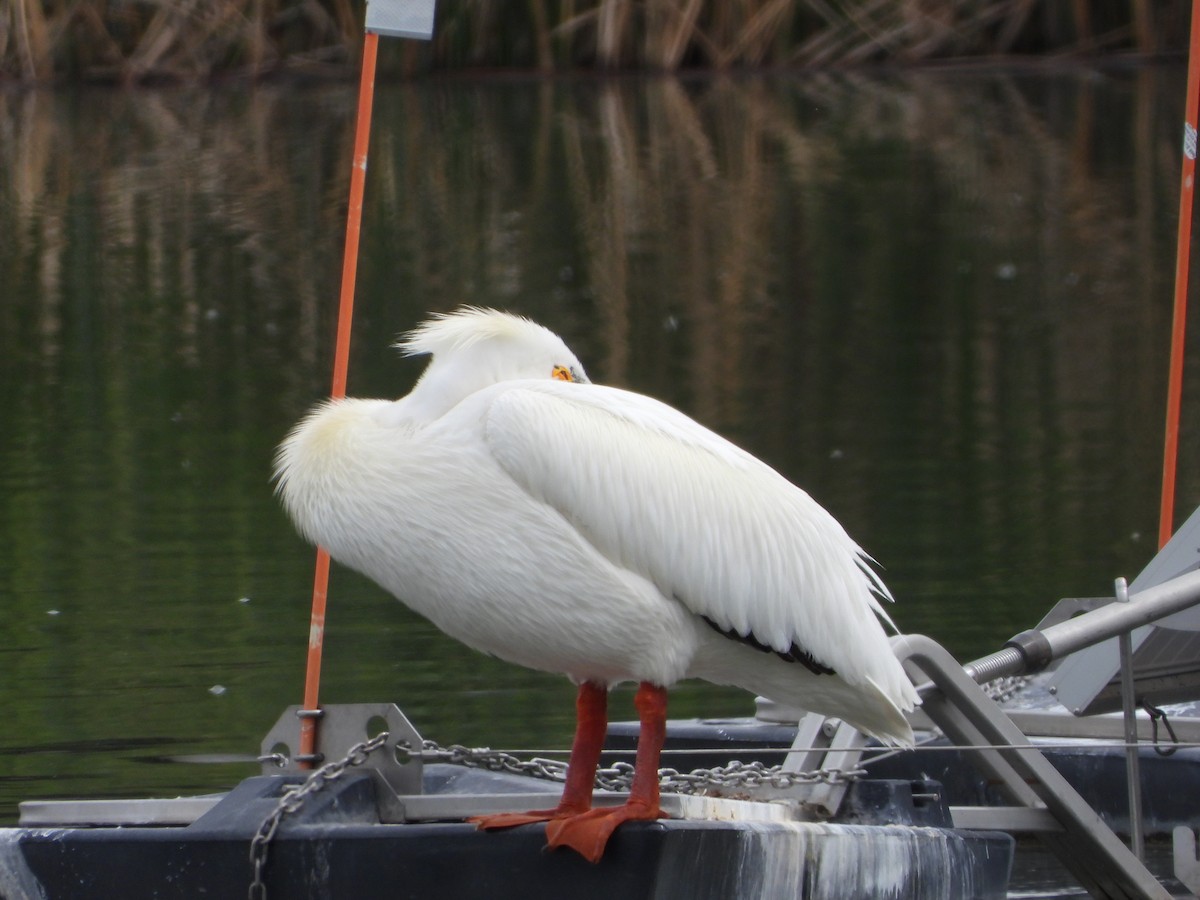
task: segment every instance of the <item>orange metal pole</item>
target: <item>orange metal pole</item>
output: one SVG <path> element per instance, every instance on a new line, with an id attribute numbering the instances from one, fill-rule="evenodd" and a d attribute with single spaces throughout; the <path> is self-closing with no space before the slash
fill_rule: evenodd
<path id="1" fill-rule="evenodd" d="M 1184 344 L 1189 273 L 1197 134 L 1198 107 L 1200 103 L 1200 0 L 1193 0 L 1184 131 L 1184 149 L 1181 182 L 1174 302 L 1164 449 L 1164 457 L 1159 530 L 1159 546 L 1164 546 L 1173 533 L 1176 472 L 1184 358 Z"/>
<path id="2" fill-rule="evenodd" d="M 346 389 L 361 222 L 374 88 L 378 35 L 367 31 L 364 39 L 351 177 L 331 397 L 344 398 Z M 319 546 L 316 558 L 303 707 L 305 714 L 301 716 L 298 760 L 304 769 L 312 766 L 316 740 L 318 702 L 330 560 L 327 552 Z"/>

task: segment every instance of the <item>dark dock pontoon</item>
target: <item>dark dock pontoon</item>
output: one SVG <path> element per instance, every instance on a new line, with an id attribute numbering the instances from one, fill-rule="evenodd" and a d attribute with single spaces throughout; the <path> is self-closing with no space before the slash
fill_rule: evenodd
<path id="1" fill-rule="evenodd" d="M 317 744 L 325 764 L 305 772 L 294 758 L 300 727 L 296 709 L 287 711 L 262 742 L 264 772 L 219 796 L 144 800 L 26 802 L 19 827 L 0 830 L 0 898 L 114 898 L 276 897 L 607 898 L 845 897 L 1000 898 L 1007 896 L 1016 836 L 1036 838 L 1094 897 L 1162 897 L 1200 884 L 1193 834 L 1200 769 L 1200 720 L 1173 702 L 1194 696 L 1200 656 L 1192 647 L 1200 592 L 1200 514 L 1194 515 L 1127 593 L 1119 588 L 1115 600 L 1060 603 L 1038 628 L 1019 634 L 998 654 L 963 667 L 933 640 L 910 634 L 893 641 L 923 697 L 914 725 L 923 738 L 915 752 L 878 748 L 847 724 L 761 702 L 755 720 L 672 722 L 667 745 L 698 769 L 686 774 L 664 770 L 664 805 L 670 819 L 622 825 L 602 861 L 594 866 L 568 850 L 546 851 L 543 824 L 486 834 L 464 820 L 469 816 L 552 804 L 563 764 L 545 760 L 517 761 L 503 752 L 440 747 L 424 741 L 394 704 L 326 706 Z M 621 753 L 637 736 L 632 724 L 615 723 L 609 733 L 610 767 L 601 771 L 597 804 L 623 802 Z M 1176 843 L 1174 873 L 1146 868 L 1144 841 L 1170 834 Z M 999 704 L 978 683 L 1016 676 Z"/>

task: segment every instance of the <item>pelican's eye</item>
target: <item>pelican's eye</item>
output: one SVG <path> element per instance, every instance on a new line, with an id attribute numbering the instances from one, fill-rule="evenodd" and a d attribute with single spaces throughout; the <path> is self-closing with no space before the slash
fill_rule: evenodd
<path id="1" fill-rule="evenodd" d="M 573 382 L 577 380 L 571 369 L 565 366 L 557 365 L 552 368 L 552 378 L 556 380 L 560 380 L 569 382 Z"/>

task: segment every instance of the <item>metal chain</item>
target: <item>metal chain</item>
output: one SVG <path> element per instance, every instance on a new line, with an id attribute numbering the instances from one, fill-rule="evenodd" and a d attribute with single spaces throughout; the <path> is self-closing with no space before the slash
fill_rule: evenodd
<path id="1" fill-rule="evenodd" d="M 346 770 L 363 764 L 370 753 L 384 746 L 390 734 L 385 731 L 368 740 L 354 745 L 342 759 L 325 764 L 313 772 L 302 784 L 286 786 L 273 812 L 264 819 L 251 841 L 249 857 L 254 869 L 254 878 L 248 890 L 248 900 L 266 900 L 267 892 L 263 876 L 269 853 L 269 849 L 284 816 L 298 811 L 308 797 L 342 776 Z"/>
<path id="2" fill-rule="evenodd" d="M 766 787 L 782 789 L 805 784 L 834 784 L 852 781 L 865 774 L 867 770 L 860 767 L 846 769 L 832 767 L 802 772 L 787 772 L 778 764 L 769 766 L 759 760 L 747 763 L 733 761 L 726 765 L 683 773 L 673 769 L 660 769 L 660 788 L 665 791 L 680 794 L 700 794 L 715 787 L 724 789 Z"/>
<path id="3" fill-rule="evenodd" d="M 750 788 L 762 786 L 785 788 L 800 784 L 837 783 L 852 780 L 865 773 L 865 769 L 822 769 L 809 772 L 784 772 L 781 765 L 768 766 L 761 762 L 742 763 L 735 761 L 727 765 L 684 773 L 672 768 L 659 769 L 660 791 L 681 794 L 698 794 L 714 788 Z M 248 891 L 248 900 L 267 900 L 267 890 L 263 878 L 271 844 L 285 816 L 297 812 L 308 798 L 342 776 L 348 769 L 364 764 L 369 754 L 386 744 L 389 734 L 381 731 L 376 737 L 353 746 L 342 759 L 325 764 L 315 771 L 302 783 L 285 788 L 275 808 L 263 821 L 251 840 L 249 858 L 254 870 L 254 877 Z M 504 751 L 485 748 L 470 748 L 457 744 L 445 747 L 426 739 L 417 755 L 424 761 L 437 761 L 495 771 L 503 771 L 559 782 L 565 781 L 567 762 L 539 757 L 524 760 Z M 634 766 L 620 761 L 611 767 L 597 770 L 595 785 L 602 790 L 628 791 L 632 785 Z M 397 749 L 412 751 L 403 741 Z"/>
<path id="4" fill-rule="evenodd" d="M 734 761 L 727 765 L 684 772 L 671 768 L 659 769 L 660 791 L 679 794 L 699 794 L 714 788 L 750 788 L 763 786 L 783 789 L 801 784 L 836 783 L 853 780 L 867 771 L 861 768 L 847 769 L 831 768 L 802 772 L 784 772 L 781 765 L 770 766 L 758 761 L 747 763 Z M 565 780 L 567 765 L 564 761 L 535 757 L 526 761 L 504 751 L 481 748 L 470 748 L 456 744 L 443 747 L 435 742 L 426 740 L 419 755 L 426 761 L 436 761 L 496 771 L 503 771 L 561 782 Z M 603 790 L 628 791 L 632 785 L 634 765 L 618 761 L 613 767 L 597 769 L 595 786 Z"/>

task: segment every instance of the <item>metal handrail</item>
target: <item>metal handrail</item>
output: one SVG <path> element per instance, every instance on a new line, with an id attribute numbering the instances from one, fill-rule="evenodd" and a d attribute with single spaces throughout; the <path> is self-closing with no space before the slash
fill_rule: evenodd
<path id="1" fill-rule="evenodd" d="M 1095 897 L 1168 899 L 1171 895 L 1039 750 L 1031 749 L 1025 736 L 943 646 L 923 635 L 900 635 L 892 639 L 892 647 L 911 674 L 928 680 L 922 687 L 924 713 L 952 740 L 963 747 L 980 748 L 964 751 L 983 774 L 1000 782 L 1011 799 L 1022 807 L 1047 810 L 1062 830 L 1039 832 L 1039 837 L 1083 886 Z M 1194 586 L 1200 587 L 1199 577 L 1192 580 Z"/>

